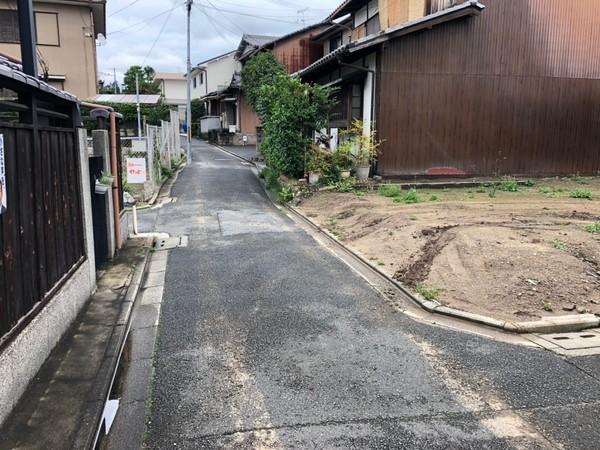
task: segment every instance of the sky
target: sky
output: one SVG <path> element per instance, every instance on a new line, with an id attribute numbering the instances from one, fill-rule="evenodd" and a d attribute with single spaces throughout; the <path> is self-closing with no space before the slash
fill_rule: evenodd
<path id="1" fill-rule="evenodd" d="M 107 37 L 98 41 L 99 78 L 108 83 L 113 83 L 113 70 L 116 69 L 118 82 L 122 82 L 123 73 L 132 65 L 149 65 L 159 72 L 186 72 L 186 13 L 184 0 L 107 0 Z M 194 0 L 191 23 L 191 59 L 193 65 L 237 48 L 243 33 L 267 35 L 283 35 L 323 19 L 340 4 L 343 0 Z"/>

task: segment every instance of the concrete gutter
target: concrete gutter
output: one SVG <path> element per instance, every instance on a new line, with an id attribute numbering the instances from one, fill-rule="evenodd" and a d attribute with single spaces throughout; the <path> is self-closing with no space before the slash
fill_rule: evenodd
<path id="1" fill-rule="evenodd" d="M 545 318 L 537 321 L 513 322 L 496 319 L 492 317 L 467 312 L 445 306 L 438 302 L 427 300 L 418 294 L 412 292 L 396 280 L 392 278 L 351 249 L 342 243 L 327 231 L 305 216 L 289 204 L 285 202 L 284 207 L 295 216 L 305 222 L 311 227 L 324 235 L 333 243 L 358 260 L 401 290 L 404 294 L 420 307 L 428 312 L 447 316 L 498 329 L 508 332 L 521 334 L 532 333 L 558 333 L 579 331 L 600 326 L 600 318 L 592 314 L 568 315 Z M 240 156 L 220 146 L 214 146 L 240 160 L 251 164 L 257 169 L 256 163 Z M 276 207 L 278 206 L 266 188 L 264 181 L 260 180 L 267 196 Z M 440 183 L 439 188 L 448 186 L 448 183 Z"/>
<path id="2" fill-rule="evenodd" d="M 94 449 L 100 433 L 105 405 L 113 385 L 123 350 L 131 325 L 132 311 L 148 266 L 152 238 L 148 238 L 144 250 L 143 260 L 137 265 L 135 271 L 129 276 L 128 286 L 117 323 L 116 323 L 108 345 L 104 360 L 96 376 L 88 397 L 88 406 L 83 414 L 77 434 L 74 441 L 73 448 L 84 449 Z"/>

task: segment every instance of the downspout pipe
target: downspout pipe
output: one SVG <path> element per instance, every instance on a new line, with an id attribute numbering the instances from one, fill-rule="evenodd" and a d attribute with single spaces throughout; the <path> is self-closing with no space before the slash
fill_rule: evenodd
<path id="1" fill-rule="evenodd" d="M 117 155 L 116 114 L 113 110 L 110 113 L 110 139 L 111 161 L 111 170 L 113 178 L 112 190 L 113 204 L 113 210 L 115 234 L 116 248 L 118 250 L 122 247 L 121 242 L 122 238 L 122 234 L 119 210 L 120 202 L 118 188 L 118 170 Z"/>

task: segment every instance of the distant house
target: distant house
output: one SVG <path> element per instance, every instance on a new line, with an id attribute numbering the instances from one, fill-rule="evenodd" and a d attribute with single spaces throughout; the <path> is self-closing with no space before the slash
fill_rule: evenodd
<path id="1" fill-rule="evenodd" d="M 384 140 L 376 171 L 386 177 L 450 175 L 494 175 L 506 173 L 528 175 L 556 175 L 580 172 L 590 174 L 600 170 L 600 126 L 600 45 L 600 2 L 593 0 L 566 2 L 561 0 L 442 0 L 347 0 L 328 19 L 338 20 L 350 13 L 350 42 L 329 41 L 326 55 L 297 73 L 302 79 L 338 87 L 339 104 L 331 119 L 330 128 L 345 128 L 353 118 L 363 119 L 367 130 L 375 123 L 380 139 Z M 331 29 L 316 38 L 322 43 L 333 35 Z"/>
<path id="2" fill-rule="evenodd" d="M 194 69 L 192 83 L 192 93 L 194 98 L 201 98 L 204 102 L 207 116 L 220 117 L 222 129 L 227 129 L 231 126 L 237 127 L 238 119 L 237 105 L 235 96 L 231 97 L 228 92 L 240 68 L 239 62 L 235 58 L 235 51 L 229 52 L 199 63 Z"/>
<path id="3" fill-rule="evenodd" d="M 323 45 L 312 38 L 327 29 L 330 25 L 318 23 L 279 37 L 244 35 L 236 52 L 236 58 L 242 65 L 258 52 L 265 51 L 271 51 L 278 61 L 284 65 L 290 74 L 300 70 L 317 60 L 323 55 Z M 256 130 L 260 125 L 260 120 L 249 104 L 238 86 L 237 90 L 234 92 L 239 110 L 238 128 L 240 133 L 248 137 L 250 142 L 254 142 L 256 138 Z"/>
<path id="4" fill-rule="evenodd" d="M 68 91 L 80 98 L 87 98 L 97 93 L 97 84 L 98 74 L 96 54 L 96 38 L 106 34 L 106 2 L 102 0 L 35 0 L 33 3 L 38 55 L 39 76 L 56 88 Z M 0 0 L 0 53 L 20 60 L 19 28 L 15 1 Z"/>

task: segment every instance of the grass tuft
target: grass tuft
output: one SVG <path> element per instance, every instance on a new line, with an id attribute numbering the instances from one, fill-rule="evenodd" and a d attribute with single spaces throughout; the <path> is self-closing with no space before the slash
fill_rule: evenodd
<path id="1" fill-rule="evenodd" d="M 432 300 L 438 300 L 439 296 L 443 291 L 443 289 L 436 288 L 431 286 L 429 286 L 423 283 L 418 283 L 415 289 L 417 293 L 427 300 L 431 301 Z"/>
<path id="2" fill-rule="evenodd" d="M 395 197 L 393 201 L 396 203 L 413 204 L 421 202 L 421 200 L 417 193 L 417 189 L 412 189 L 399 196 Z"/>
<path id="3" fill-rule="evenodd" d="M 585 231 L 589 232 L 590 233 L 596 234 L 600 233 L 600 221 L 592 224 L 589 224 L 584 227 Z"/>
<path id="4" fill-rule="evenodd" d="M 382 185 L 384 186 L 380 186 L 379 191 L 378 189 L 379 194 L 385 197 L 391 197 L 389 198 L 397 197 L 401 195 L 402 191 L 400 187 L 395 185 Z"/>
<path id="5" fill-rule="evenodd" d="M 571 192 L 569 195 L 570 198 L 592 200 L 593 197 L 592 192 L 578 189 L 576 190 Z"/>

